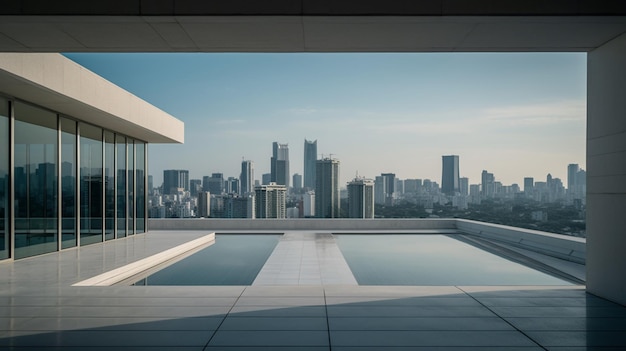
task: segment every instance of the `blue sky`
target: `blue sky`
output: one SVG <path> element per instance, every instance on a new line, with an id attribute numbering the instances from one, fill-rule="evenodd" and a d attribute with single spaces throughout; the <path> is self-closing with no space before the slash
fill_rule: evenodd
<path id="1" fill-rule="evenodd" d="M 71 59 L 185 122 L 186 141 L 184 145 L 150 145 L 149 166 L 157 185 L 162 180 L 162 169 L 189 169 L 191 179 L 217 172 L 239 177 L 241 157 L 255 161 L 255 178 L 269 171 L 272 141 L 290 144 L 291 173 L 303 173 L 303 139 L 318 140 L 318 153 L 339 158 L 342 181 L 346 182 L 356 174 L 372 178 L 384 172 L 394 172 L 399 177 L 441 180 L 441 155 L 460 155 L 460 171 L 472 184 L 480 182 L 480 173 L 484 168 L 505 184 L 522 183 L 525 175 L 543 181 L 548 172 L 566 182 L 566 164 L 577 163 L 585 168 L 586 86 L 586 53 L 440 53 L 333 54 L 319 53 L 262 54 L 221 53 L 217 54 L 116 54 L 65 54 Z"/>

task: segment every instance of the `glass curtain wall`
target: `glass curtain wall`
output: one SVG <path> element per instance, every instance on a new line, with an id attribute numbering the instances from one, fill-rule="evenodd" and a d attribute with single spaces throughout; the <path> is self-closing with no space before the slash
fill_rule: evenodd
<path id="1" fill-rule="evenodd" d="M 134 234 L 135 214 L 134 216 L 135 206 L 135 185 L 134 172 L 135 164 L 134 145 L 134 141 L 131 139 L 127 139 L 127 153 L 128 157 L 127 170 L 128 175 L 127 180 L 127 192 L 128 222 L 128 234 L 130 235 Z"/>
<path id="2" fill-rule="evenodd" d="M 14 109 L 15 118 L 14 131 L 15 146 L 14 151 L 14 186 L 15 196 L 14 200 L 15 216 L 15 259 L 50 252 L 57 250 L 58 226 L 57 189 L 57 151 L 58 145 L 57 114 L 22 103 L 16 101 Z"/>
<path id="3" fill-rule="evenodd" d="M 146 231 L 146 173 L 147 143 L 130 139 L 88 124 L 81 123 L 53 112 L 22 102 L 0 97 L 0 259 L 27 257 L 82 245 L 86 245 Z M 13 197 L 11 201 L 11 187 L 13 183 Z M 14 145 L 10 145 L 12 132 Z M 11 245 L 15 250 L 11 255 Z"/>
<path id="4" fill-rule="evenodd" d="M 127 174 L 126 171 L 127 159 L 126 138 L 116 134 L 117 178 L 117 212 L 117 238 L 126 237 L 127 233 L 127 224 L 126 215 L 127 211 L 126 204 L 127 193 L 126 195 L 127 184 L 126 179 Z"/>
<path id="5" fill-rule="evenodd" d="M 9 257 L 9 186 L 9 149 L 9 105 L 7 100 L 0 97 L 0 151 L 0 178 L 0 259 L 4 259 Z"/>
<path id="6" fill-rule="evenodd" d="M 80 240 L 81 246 L 91 244 L 102 241 L 103 225 L 103 152 L 102 129 L 86 124 L 80 124 L 79 135 L 80 133 L 80 217 Z"/>
<path id="7" fill-rule="evenodd" d="M 76 229 L 77 225 L 76 214 L 77 211 L 76 206 L 76 180 L 77 135 L 76 131 L 77 127 L 77 122 L 66 118 L 60 118 L 61 128 L 61 217 L 62 215 L 61 226 L 62 239 L 61 248 L 67 248 L 77 246 L 77 238 Z"/>
<path id="8" fill-rule="evenodd" d="M 104 131 L 104 138 L 105 142 L 104 147 L 105 160 L 104 164 L 105 198 L 105 240 L 110 240 L 115 238 L 115 176 L 114 178 L 115 170 L 115 137 L 113 133 L 109 131 Z"/>
<path id="9" fill-rule="evenodd" d="M 146 156 L 145 143 L 137 141 L 135 142 L 136 158 L 136 228 L 136 233 L 145 233 L 145 221 L 146 217 L 145 212 L 145 164 Z"/>

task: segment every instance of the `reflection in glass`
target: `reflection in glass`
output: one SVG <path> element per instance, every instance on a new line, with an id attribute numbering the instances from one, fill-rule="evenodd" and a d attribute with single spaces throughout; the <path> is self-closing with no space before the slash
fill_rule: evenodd
<path id="1" fill-rule="evenodd" d="M 126 215 L 127 211 L 126 206 L 126 163 L 127 159 L 126 150 L 126 138 L 116 134 L 117 172 L 117 238 L 126 237 Z"/>
<path id="2" fill-rule="evenodd" d="M 136 233 L 145 233 L 145 143 L 137 141 L 135 142 L 136 154 Z"/>
<path id="3" fill-rule="evenodd" d="M 0 259 L 4 259 L 9 257 L 9 206 L 8 208 L 9 200 L 9 126 L 9 108 L 7 100 L 0 98 L 0 151 L 0 178 Z"/>
<path id="4" fill-rule="evenodd" d="M 128 175 L 127 179 L 128 183 L 128 195 L 127 199 L 128 215 L 128 234 L 130 235 L 134 234 L 134 213 L 135 207 L 134 196 L 135 192 L 134 175 L 134 166 L 135 162 L 134 157 L 134 142 L 132 139 L 128 139 L 128 166 L 127 171 Z"/>
<path id="5" fill-rule="evenodd" d="M 71 119 L 61 118 L 61 190 L 62 240 L 62 248 L 67 248 L 76 246 L 77 241 L 76 228 L 76 127 L 77 123 Z"/>
<path id="6" fill-rule="evenodd" d="M 102 129 L 86 124 L 80 124 L 80 196 L 81 200 L 80 205 L 81 210 L 80 213 L 81 218 L 80 235 L 81 245 L 86 245 L 102 241 L 103 208 L 103 194 L 102 143 Z"/>
<path id="7" fill-rule="evenodd" d="M 57 115 L 51 112 L 21 103 L 15 103 L 15 123 L 14 127 L 15 143 L 14 153 L 15 231 L 15 258 L 25 257 L 50 252 L 57 250 L 58 216 L 57 201 Z"/>
<path id="8" fill-rule="evenodd" d="M 115 151 L 114 134 L 109 131 L 104 131 L 105 144 L 104 148 L 105 154 L 105 173 L 104 171 L 105 191 L 105 240 L 110 240 L 115 238 L 114 228 L 115 222 L 115 181 L 114 177 L 115 171 L 115 162 L 114 155 Z"/>

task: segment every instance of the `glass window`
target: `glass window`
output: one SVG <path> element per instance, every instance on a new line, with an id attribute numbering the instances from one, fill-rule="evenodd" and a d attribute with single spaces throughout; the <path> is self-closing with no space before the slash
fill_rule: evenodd
<path id="1" fill-rule="evenodd" d="M 127 225 L 126 216 L 127 211 L 126 204 L 127 195 L 126 192 L 126 167 L 127 159 L 126 138 L 116 134 L 117 171 L 117 175 L 116 179 L 117 183 L 117 238 L 125 237 Z"/>
<path id="2" fill-rule="evenodd" d="M 115 227 L 115 181 L 114 177 L 115 171 L 115 137 L 113 133 L 109 131 L 104 131 L 105 145 L 105 169 L 104 175 L 105 187 L 105 240 L 110 240 L 115 238 L 114 225 Z"/>
<path id="3" fill-rule="evenodd" d="M 76 131 L 77 123 L 71 119 L 61 118 L 61 198 L 61 213 L 62 219 L 61 223 L 62 237 L 62 248 L 67 248 L 76 246 L 77 241 L 76 224 L 76 148 L 77 150 Z"/>
<path id="4" fill-rule="evenodd" d="M 81 245 L 86 245 L 102 241 L 103 209 L 103 158 L 102 129 L 86 124 L 80 124 L 80 224 L 80 239 Z"/>
<path id="5" fill-rule="evenodd" d="M 134 196 L 135 192 L 134 169 L 135 165 L 134 154 L 134 141 L 128 138 L 128 164 L 127 169 L 128 175 L 127 179 L 128 183 L 128 201 L 127 205 L 128 209 L 128 234 L 130 235 L 134 234 L 134 213 L 135 207 Z"/>
<path id="6" fill-rule="evenodd" d="M 58 221 L 57 196 L 57 142 L 58 138 L 57 125 L 57 117 L 54 113 L 22 103 L 15 103 L 15 117 L 14 134 L 15 138 L 14 161 L 15 254 L 15 258 L 25 257 L 50 252 L 57 250 Z"/>
<path id="7" fill-rule="evenodd" d="M 136 232 L 141 234 L 145 232 L 145 183 L 145 148 L 146 144 L 142 142 L 137 141 L 135 142 L 136 156 Z"/>
<path id="8" fill-rule="evenodd" d="M 8 100 L 0 98 L 0 151 L 0 178 L 0 259 L 5 259 L 9 257 L 9 199 L 9 141 L 9 109 Z"/>

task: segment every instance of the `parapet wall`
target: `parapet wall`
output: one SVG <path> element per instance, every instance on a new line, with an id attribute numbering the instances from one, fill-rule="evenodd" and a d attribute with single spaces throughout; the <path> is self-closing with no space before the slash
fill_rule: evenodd
<path id="1" fill-rule="evenodd" d="M 515 246 L 573 262 L 585 264 L 586 256 L 586 239 L 566 235 L 556 234 L 533 230 L 461 219 L 456 219 L 456 227 L 458 231 L 469 234 L 478 236 L 482 238 Z"/>
<path id="2" fill-rule="evenodd" d="M 408 230 L 423 231 L 456 230 L 456 219 L 328 219 L 207 219 L 201 218 L 199 219 L 149 219 L 149 230 L 207 230 L 212 231 L 227 230 L 256 231 L 315 230 L 335 230 L 358 231 L 387 230 Z"/>
<path id="3" fill-rule="evenodd" d="M 179 230 L 234 231 L 283 231 L 300 230 L 313 231 L 317 230 L 354 232 L 365 231 L 391 231 L 431 233 L 459 233 L 473 235 L 492 241 L 504 243 L 569 261 L 585 264 L 586 254 L 586 239 L 520 228 L 461 219 L 448 219 L 291 219 L 149 219 L 149 230 Z"/>

